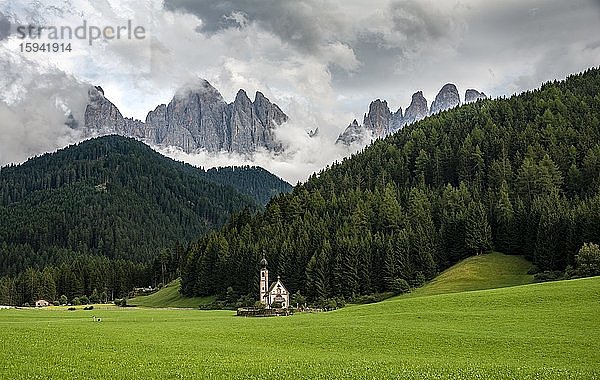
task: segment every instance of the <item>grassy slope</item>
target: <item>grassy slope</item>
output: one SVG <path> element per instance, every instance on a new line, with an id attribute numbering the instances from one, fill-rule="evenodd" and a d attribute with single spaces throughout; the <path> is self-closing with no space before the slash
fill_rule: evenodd
<path id="1" fill-rule="evenodd" d="M 180 280 L 177 279 L 155 293 L 147 296 L 141 296 L 133 298 L 127 302 L 131 305 L 134 305 L 146 307 L 161 308 L 197 308 L 203 304 L 208 304 L 214 301 L 214 297 L 198 297 L 188 298 L 183 296 L 179 293 L 180 285 Z"/>
<path id="2" fill-rule="evenodd" d="M 489 289 L 528 284 L 533 281 L 533 276 L 527 274 L 532 264 L 521 256 L 507 255 L 496 252 L 493 253 L 470 257 L 460 262 L 443 272 L 437 277 L 422 287 L 417 289 L 410 294 L 410 296 L 420 296 L 453 293 L 467 291 Z"/>
<path id="3" fill-rule="evenodd" d="M 451 294 L 395 299 L 375 304 L 351 307 L 328 313 L 299 315 L 275 318 L 241 318 L 228 311 L 215 311 L 147 309 L 113 309 L 71 312 L 51 308 L 43 310 L 0 310 L 0 367 L 5 378 L 39 377 L 134 378 L 223 378 L 406 378 L 410 379 L 447 378 L 507 378 L 530 379 L 592 378 L 600 376 L 600 277 Z M 91 322 L 91 315 L 101 316 L 102 323 Z"/>

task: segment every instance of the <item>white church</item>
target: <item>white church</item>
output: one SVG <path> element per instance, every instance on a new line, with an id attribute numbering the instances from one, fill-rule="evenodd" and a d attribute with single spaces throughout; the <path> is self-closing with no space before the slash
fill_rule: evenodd
<path id="1" fill-rule="evenodd" d="M 260 262 L 261 267 L 260 274 L 260 301 L 269 309 L 275 304 L 281 305 L 281 308 L 288 308 L 289 304 L 289 293 L 281 281 L 280 277 L 278 276 L 276 281 L 269 286 L 268 264 L 266 258 L 263 258 Z"/>

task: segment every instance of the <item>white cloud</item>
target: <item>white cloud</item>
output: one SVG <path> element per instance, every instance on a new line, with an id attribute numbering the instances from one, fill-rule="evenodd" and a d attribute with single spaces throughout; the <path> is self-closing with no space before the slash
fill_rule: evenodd
<path id="1" fill-rule="evenodd" d="M 130 18 L 147 28 L 149 38 L 141 42 L 124 40 L 88 45 L 79 42 L 72 54 L 28 54 L 23 61 L 17 51 L 20 40 L 0 41 L 0 62 L 4 75 L 0 79 L 4 136 L 0 142 L 0 162 L 21 161 L 25 157 L 58 147 L 73 137 L 61 120 L 67 108 L 77 114 L 83 113 L 84 101 L 75 99 L 85 84 L 101 85 L 123 114 L 141 119 L 158 104 L 168 102 L 178 88 L 200 77 L 208 79 L 231 102 L 238 89 L 243 88 L 250 94 L 260 90 L 290 116 L 290 122 L 277 132 L 288 147 L 288 154 L 276 157 L 260 152 L 253 163 L 262 165 L 293 181 L 303 178 L 348 153 L 333 144 L 337 136 L 353 118 L 361 119 L 372 99 L 387 99 L 392 109 L 406 108 L 414 91 L 422 90 L 430 102 L 445 82 L 456 82 L 462 94 L 466 88 L 477 88 L 493 96 L 509 94 L 538 86 L 540 82 L 563 76 L 598 64 L 600 40 L 596 33 L 600 9 L 594 0 L 561 1 L 515 0 L 493 3 L 482 0 L 457 0 L 440 2 L 411 0 L 347 1 L 300 0 L 289 2 L 270 0 L 219 3 L 212 0 L 165 0 L 166 10 L 162 0 L 47 0 L 8 0 L 8 11 L 22 23 L 77 25 L 85 18 L 99 25 L 122 25 Z M 210 162 L 249 164 L 243 157 L 224 155 L 216 157 L 201 154 L 193 157 L 184 154 L 186 160 L 209 166 Z M 309 140 L 305 132 L 319 127 L 319 136 Z M 9 146 L 16 136 L 23 141 L 18 145 Z"/>

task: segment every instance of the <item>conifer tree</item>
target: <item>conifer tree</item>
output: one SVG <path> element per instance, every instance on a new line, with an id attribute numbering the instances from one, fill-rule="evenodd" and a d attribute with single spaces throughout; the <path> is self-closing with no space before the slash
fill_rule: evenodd
<path id="1" fill-rule="evenodd" d="M 468 206 L 466 218 L 466 238 L 465 242 L 468 249 L 475 254 L 479 255 L 491 249 L 491 229 L 488 220 L 487 213 L 483 205 L 480 201 L 474 201 Z"/>
<path id="2" fill-rule="evenodd" d="M 509 195 L 507 182 L 503 180 L 500 191 L 498 202 L 495 209 L 496 221 L 496 240 L 498 249 L 503 252 L 512 255 L 515 244 L 515 219 L 513 207 Z"/>

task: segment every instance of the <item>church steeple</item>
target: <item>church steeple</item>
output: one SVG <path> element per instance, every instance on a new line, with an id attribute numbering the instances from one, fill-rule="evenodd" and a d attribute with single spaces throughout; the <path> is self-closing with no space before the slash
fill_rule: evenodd
<path id="1" fill-rule="evenodd" d="M 266 307 L 269 307 L 269 301 L 267 296 L 268 294 L 269 281 L 268 276 L 268 268 L 267 270 L 268 263 L 263 252 L 263 257 L 260 263 L 261 268 L 260 271 L 260 281 L 259 285 L 260 295 L 260 302 L 264 303 Z"/>
<path id="2" fill-rule="evenodd" d="M 268 265 L 268 263 L 263 253 L 263 257 L 261 261 L 260 262 L 261 268 L 266 268 Z"/>

